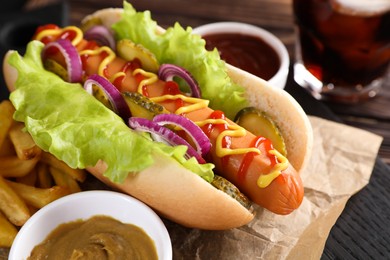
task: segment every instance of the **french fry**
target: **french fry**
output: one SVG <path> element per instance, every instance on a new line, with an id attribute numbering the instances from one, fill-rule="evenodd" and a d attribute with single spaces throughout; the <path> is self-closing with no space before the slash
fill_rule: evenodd
<path id="1" fill-rule="evenodd" d="M 53 187 L 44 189 L 35 187 L 12 181 L 6 180 L 6 183 L 24 200 L 27 204 L 32 206 L 36 208 L 41 208 L 53 201 L 58 199 L 66 195 L 70 194 L 70 189 L 66 187 L 54 186 Z"/>
<path id="2" fill-rule="evenodd" d="M 38 177 L 37 176 L 37 170 L 35 166 L 27 175 L 20 177 L 16 178 L 16 182 L 21 183 L 32 186 L 34 186 L 37 182 Z"/>
<path id="3" fill-rule="evenodd" d="M 12 104 L 9 100 L 5 100 L 0 103 L 0 147 L 2 147 L 2 145 L 8 133 L 8 132 L 14 121 L 13 118 L 13 114 L 15 110 Z"/>
<path id="4" fill-rule="evenodd" d="M 23 160 L 28 160 L 37 157 L 42 151 L 35 143 L 31 136 L 28 132 L 24 131 L 24 124 L 20 122 L 15 122 L 12 126 L 9 132 L 9 135 L 12 142 L 13 143 L 18 157 Z"/>
<path id="5" fill-rule="evenodd" d="M 86 173 L 84 170 L 78 169 L 74 169 L 70 167 L 65 163 L 64 162 L 59 160 L 54 156 L 51 154 L 47 152 L 43 152 L 42 154 L 41 161 L 48 164 L 54 168 L 55 168 L 69 175 L 72 179 L 82 182 L 86 179 Z"/>
<path id="6" fill-rule="evenodd" d="M 5 179 L 0 175 L 0 209 L 8 219 L 12 223 L 17 226 L 21 226 L 29 219 L 31 215 L 28 208 L 26 204 L 18 194 L 7 184 Z"/>
<path id="7" fill-rule="evenodd" d="M 77 181 L 67 174 L 58 169 L 53 167 L 49 167 L 51 173 L 56 184 L 56 185 L 66 187 L 68 187 L 72 193 L 80 192 L 81 190 L 80 186 L 78 185 Z"/>
<path id="8" fill-rule="evenodd" d="M 52 186 L 53 186 L 53 182 L 52 177 L 50 173 L 48 165 L 44 163 L 40 162 L 39 162 L 37 166 L 36 166 L 38 178 L 38 187 L 43 188 L 48 188 Z"/>
<path id="9" fill-rule="evenodd" d="M 12 243 L 16 236 L 18 231 L 17 230 L 15 226 L 11 223 L 9 221 L 0 211 L 0 247 L 11 247 Z"/>
<path id="10" fill-rule="evenodd" d="M 72 193 L 80 192 L 81 189 L 78 182 L 83 182 L 86 178 L 86 171 L 78 169 L 73 169 L 49 153 L 43 151 L 37 146 L 29 133 L 23 130 L 24 124 L 13 120 L 14 107 L 10 101 L 4 101 L 0 103 L 0 247 L 10 247 L 18 231 L 18 227 L 22 226 L 36 211 L 55 200 Z"/>
<path id="11" fill-rule="evenodd" d="M 27 175 L 35 166 L 39 160 L 39 157 L 36 157 L 30 160 L 22 160 L 20 159 L 16 156 L 8 156 L 4 157 L 0 157 L 0 176 L 7 177 L 21 177 Z"/>
<path id="12" fill-rule="evenodd" d="M 9 156 L 17 155 L 16 154 L 12 141 L 8 136 L 4 139 L 2 146 L 0 146 L 0 157 Z"/>

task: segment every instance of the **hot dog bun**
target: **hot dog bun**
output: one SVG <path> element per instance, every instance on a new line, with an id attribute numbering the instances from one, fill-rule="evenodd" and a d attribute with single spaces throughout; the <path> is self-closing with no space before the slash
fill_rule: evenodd
<path id="1" fill-rule="evenodd" d="M 225 193 L 215 188 L 196 175 L 180 166 L 175 160 L 155 156 L 155 164 L 145 170 L 134 175 L 130 174 L 123 184 L 113 183 L 107 178 L 102 175 L 106 168 L 105 163 L 101 161 L 94 167 L 86 169 L 92 173 L 92 174 L 105 183 L 110 186 L 116 188 L 141 200 L 153 208 L 161 215 L 179 224 L 189 227 L 211 230 L 219 230 L 235 228 L 249 223 L 254 218 L 254 212 L 245 208 L 234 199 L 230 197 Z"/>
<path id="2" fill-rule="evenodd" d="M 7 87 L 10 92 L 14 91 L 15 89 L 15 83 L 17 79 L 18 75 L 17 71 L 15 68 L 8 64 L 8 59 L 12 52 L 13 54 L 14 50 L 9 50 L 5 55 L 3 59 L 3 64 L 2 69 L 3 67 L 3 76 Z"/>
<path id="3" fill-rule="evenodd" d="M 218 190 L 198 176 L 179 165 L 176 161 L 170 158 L 154 156 L 155 162 L 151 167 L 134 174 L 130 173 L 125 182 L 120 184 L 112 182 L 103 175 L 106 168 L 105 162 L 101 161 L 95 166 L 87 169 L 96 177 L 110 186 L 116 188 L 141 200 L 153 208 L 163 216 L 185 226 L 190 227 L 213 230 L 235 228 L 249 223 L 254 218 L 254 212 L 245 208 L 239 203 L 223 192 Z M 302 169 L 306 162 L 311 149 L 312 139 L 311 127 L 307 117 L 297 102 L 285 91 L 269 86 L 267 82 L 227 64 L 227 69 L 229 74 L 235 82 L 247 89 L 247 97 L 251 105 L 269 113 L 278 125 L 285 139 L 290 162 L 298 171 Z M 103 9 L 91 15 L 85 19 L 99 18 L 105 26 L 109 26 L 120 18 L 122 9 Z M 10 52 L 4 58 L 3 69 L 6 83 L 11 92 L 14 88 L 14 84 L 17 78 L 17 71 L 8 64 L 7 60 Z"/>

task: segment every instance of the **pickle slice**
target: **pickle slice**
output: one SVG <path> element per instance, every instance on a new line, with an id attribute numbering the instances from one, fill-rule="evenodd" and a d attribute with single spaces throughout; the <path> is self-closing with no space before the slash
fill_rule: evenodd
<path id="1" fill-rule="evenodd" d="M 256 108 L 252 107 L 248 107 L 243 109 L 238 112 L 235 118 L 235 122 L 253 134 L 257 136 L 262 136 L 266 138 L 270 139 L 275 149 L 279 151 L 283 156 L 287 156 L 287 151 L 285 143 L 279 129 L 275 123 L 265 112 L 261 111 Z"/>
<path id="2" fill-rule="evenodd" d="M 236 186 L 224 178 L 218 175 L 214 175 L 214 178 L 211 184 L 216 188 L 224 192 L 236 200 L 243 206 L 247 209 L 251 211 L 253 210 L 251 201 L 243 194 L 242 194 Z"/>
<path id="3" fill-rule="evenodd" d="M 68 76 L 68 72 L 66 68 L 65 68 L 53 59 L 45 59 L 43 62 L 44 68 L 47 70 L 52 72 L 60 77 L 65 81 L 67 81 L 69 80 Z"/>
<path id="4" fill-rule="evenodd" d="M 92 95 L 104 105 L 109 109 L 113 111 L 114 111 L 114 109 L 113 105 L 109 99 L 109 98 L 105 92 L 99 87 L 97 85 L 93 84 L 92 87 Z"/>
<path id="5" fill-rule="evenodd" d="M 169 113 L 162 105 L 155 103 L 148 98 L 139 93 L 135 92 L 125 92 L 122 94 L 127 104 L 128 105 L 132 116 L 145 118 L 151 120 L 158 114 L 167 113 Z"/>
<path id="6" fill-rule="evenodd" d="M 83 32 L 85 32 L 92 27 L 98 25 L 102 25 L 102 22 L 100 18 L 96 17 L 92 17 L 88 19 L 82 21 L 80 28 Z"/>
<path id="7" fill-rule="evenodd" d="M 155 73 L 157 73 L 157 72 L 159 68 L 159 64 L 154 54 L 144 47 L 142 45 L 136 44 L 130 40 L 126 39 L 122 39 L 124 40 L 120 40 L 117 44 L 117 52 L 120 57 L 128 61 L 130 61 L 136 58 L 140 60 L 141 64 L 141 67 L 147 71 Z"/>

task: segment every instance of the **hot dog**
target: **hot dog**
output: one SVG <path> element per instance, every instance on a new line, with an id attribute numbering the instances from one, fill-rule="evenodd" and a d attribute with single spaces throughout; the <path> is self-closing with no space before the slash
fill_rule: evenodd
<path id="1" fill-rule="evenodd" d="M 300 206 L 303 196 L 303 185 L 298 173 L 304 166 L 310 152 L 311 140 L 311 129 L 306 116 L 297 103 L 285 92 L 268 87 L 264 81 L 226 64 L 229 76 L 237 83 L 245 87 L 249 103 L 270 115 L 281 130 L 286 144 L 287 158 L 275 149 L 268 139 L 255 136 L 246 130 L 243 136 L 235 137 L 227 134 L 223 139 L 227 140 L 230 151 L 240 149 L 248 149 L 243 152 L 221 155 L 220 134 L 237 127 L 235 123 L 224 117 L 224 113 L 206 106 L 200 108 L 185 110 L 179 114 L 197 123 L 203 130 L 210 140 L 212 150 L 203 158 L 213 162 L 200 165 L 192 160 L 190 167 L 183 166 L 176 160 L 159 152 L 163 145 L 145 141 L 149 147 L 147 161 L 140 169 L 131 168 L 132 174 L 126 174 L 124 178 L 115 176 L 115 167 L 104 153 L 82 162 L 72 163 L 74 154 L 68 155 L 64 148 L 72 149 L 63 143 L 69 137 L 57 136 L 63 133 L 55 131 L 67 129 L 67 124 L 71 124 L 71 139 L 76 139 L 77 134 L 72 126 L 80 130 L 86 122 L 73 119 L 69 122 L 61 122 L 49 126 L 44 124 L 52 114 L 41 118 L 41 114 L 46 114 L 44 105 L 38 111 L 32 111 L 31 103 L 35 102 L 34 109 L 39 105 L 39 101 L 25 100 L 33 95 L 25 80 L 33 74 L 37 76 L 43 69 L 43 65 L 32 72 L 24 73 L 32 60 L 39 63 L 30 50 L 23 59 L 11 52 L 6 56 L 3 67 L 8 87 L 13 88 L 17 77 L 17 90 L 10 96 L 16 108 L 16 118 L 26 123 L 26 127 L 39 144 L 74 167 L 85 167 L 93 174 L 106 183 L 132 195 L 147 203 L 164 216 L 186 226 L 207 229 L 225 229 L 240 226 L 249 222 L 254 216 L 253 210 L 243 206 L 196 175 L 192 171 L 208 171 L 215 166 L 215 172 L 237 185 L 252 201 L 278 214 L 288 214 Z M 166 98 L 159 100 L 166 92 L 167 81 L 159 79 L 141 86 L 137 74 L 134 68 L 123 70 L 129 62 L 116 54 L 107 62 L 108 53 L 95 55 L 100 47 L 82 38 L 74 43 L 82 62 L 83 77 L 81 83 L 91 75 L 98 74 L 115 82 L 118 72 L 123 72 L 121 80 L 116 85 L 121 92 L 137 92 L 140 87 L 142 93 L 163 106 L 167 113 L 177 113 L 178 108 L 187 107 L 193 103 L 182 96 L 178 105 L 177 99 L 171 101 Z M 105 118 L 110 117 L 109 121 L 122 135 L 123 122 L 119 117 L 111 117 L 110 110 L 91 99 L 88 95 L 72 88 L 70 92 L 91 107 L 104 111 Z M 127 14 L 118 9 L 107 9 L 89 16 L 86 23 L 95 19 L 108 28 Z M 47 43 L 57 41 L 60 34 L 70 42 L 79 36 L 77 32 L 56 28 L 51 30 L 61 30 L 61 34 L 42 33 L 40 40 Z M 67 116 L 62 113 L 63 109 L 75 106 L 84 107 L 73 102 L 63 107 L 68 97 L 62 97 L 63 88 L 57 87 L 58 107 L 54 111 L 62 117 Z M 45 73 L 48 79 L 46 84 L 67 85 L 63 80 Z M 83 110 L 79 116 L 88 116 L 90 121 L 98 120 L 101 116 L 100 112 L 91 115 Z M 108 135 L 100 136 L 97 142 L 115 142 L 105 139 L 116 138 Z M 42 87 L 41 91 L 50 97 L 55 89 Z M 80 151 L 92 153 L 99 144 L 93 144 L 90 150 L 80 147 Z M 28 46 L 42 50 L 44 46 L 34 41 Z M 59 142 L 63 147 L 53 147 L 53 138 L 60 138 Z M 60 64 L 64 62 L 62 57 L 56 58 L 57 53 L 50 56 Z M 259 188 L 259 179 L 270 181 Z M 216 121 L 206 121 L 213 118 L 224 122 L 217 125 Z M 128 154 L 116 156 L 128 156 L 129 160 L 138 160 Z M 128 134 L 131 130 L 124 130 L 128 141 Z M 132 141 L 125 146 L 137 145 Z M 141 71 L 148 73 L 141 64 Z M 50 138 L 44 136 L 50 132 Z M 165 32 L 160 28 L 160 34 Z M 134 137 L 137 141 L 142 138 Z"/>

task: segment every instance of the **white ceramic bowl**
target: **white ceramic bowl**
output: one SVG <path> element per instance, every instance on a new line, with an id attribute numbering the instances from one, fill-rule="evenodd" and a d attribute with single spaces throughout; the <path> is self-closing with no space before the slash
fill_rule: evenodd
<path id="1" fill-rule="evenodd" d="M 206 24 L 195 28 L 194 27 L 193 32 L 202 36 L 204 35 L 224 33 L 235 33 L 244 34 L 260 38 L 270 45 L 276 51 L 279 56 L 281 63 L 280 67 L 276 74 L 270 79 L 268 81 L 270 85 L 283 89 L 286 83 L 289 70 L 289 65 L 290 61 L 288 52 L 284 44 L 276 36 L 265 30 L 259 27 L 249 24 L 237 22 L 217 22 L 215 23 Z"/>
<path id="2" fill-rule="evenodd" d="M 18 260 L 27 259 L 34 247 L 45 239 L 48 234 L 60 224 L 81 219 L 87 219 L 95 215 L 105 215 L 110 216 L 124 223 L 128 223 L 133 224 L 143 229 L 152 239 L 155 243 L 159 259 L 168 260 L 172 260 L 172 247 L 170 238 L 166 228 L 162 221 L 155 212 L 143 203 L 130 196 L 121 193 L 109 191 L 86 191 L 66 196 L 51 203 L 41 209 L 30 218 L 20 230 L 14 241 L 9 254 L 9 260 Z"/>

